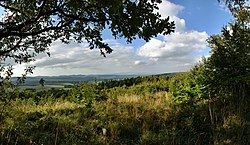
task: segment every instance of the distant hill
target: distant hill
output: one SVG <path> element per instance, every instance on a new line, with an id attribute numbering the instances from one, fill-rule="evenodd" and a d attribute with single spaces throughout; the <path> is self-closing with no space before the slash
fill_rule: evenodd
<path id="1" fill-rule="evenodd" d="M 46 84 L 46 85 L 63 84 L 69 83 L 72 84 L 83 82 L 101 81 L 114 80 L 118 80 L 122 79 L 136 77 L 140 75 L 63 75 L 61 76 L 44 76 L 28 77 L 25 79 L 25 83 L 22 85 L 34 86 L 39 85 L 39 81 L 42 77 L 45 80 Z M 12 80 L 14 82 L 18 79 L 15 77 L 13 77 Z"/>
<path id="2" fill-rule="evenodd" d="M 165 73 L 155 75 L 157 76 L 167 76 L 171 77 L 177 75 L 178 74 L 185 73 L 183 72 L 174 72 L 170 73 Z"/>
<path id="3" fill-rule="evenodd" d="M 115 80 L 119 80 L 127 78 L 131 78 L 141 76 L 148 76 L 146 75 L 137 75 L 135 74 L 131 75 L 113 74 L 108 74 L 106 75 L 70 75 L 52 76 L 44 76 L 28 77 L 25 79 L 25 83 L 20 85 L 23 86 L 39 86 L 39 81 L 42 77 L 45 81 L 45 84 L 48 85 L 71 85 L 82 82 L 86 82 L 101 81 Z M 177 73 L 170 73 L 156 74 L 155 76 L 173 76 L 179 73 L 180 72 L 175 72 Z M 14 83 L 17 79 L 18 78 L 14 77 L 13 76 L 12 80 Z M 153 76 L 155 75 L 147 75 L 149 76 Z"/>

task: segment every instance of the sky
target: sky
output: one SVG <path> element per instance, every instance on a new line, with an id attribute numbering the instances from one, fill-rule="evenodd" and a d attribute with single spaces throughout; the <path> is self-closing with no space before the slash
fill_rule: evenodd
<path id="1" fill-rule="evenodd" d="M 152 38 L 148 43 L 143 40 L 136 40 L 129 44 L 123 39 L 114 39 L 106 29 L 103 33 L 104 41 L 108 43 L 113 48 L 113 52 L 105 58 L 99 54 L 99 50 L 90 50 L 87 43 L 78 44 L 74 43 L 68 44 L 63 44 L 59 41 L 54 42 L 50 48 L 51 57 L 44 54 L 38 55 L 35 61 L 29 64 L 15 65 L 14 75 L 19 75 L 23 72 L 23 68 L 28 65 L 36 65 L 33 76 L 41 76 L 74 75 L 81 74 L 85 75 L 92 74 L 158 74 L 172 72 L 188 71 L 188 70 L 198 63 L 202 56 L 208 57 L 210 49 L 208 46 L 206 41 L 209 36 L 216 34 L 220 34 L 221 28 L 233 19 L 230 13 L 223 4 L 219 4 L 217 0 L 164 0 L 159 6 L 159 11 L 163 19 L 169 16 L 171 20 L 175 21 L 176 27 L 175 32 L 170 35 L 164 36 L 160 34 L 156 38 Z"/>

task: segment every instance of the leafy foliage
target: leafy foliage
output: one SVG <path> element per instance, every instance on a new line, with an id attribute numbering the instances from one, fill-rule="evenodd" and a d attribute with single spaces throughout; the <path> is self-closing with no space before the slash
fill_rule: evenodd
<path id="1" fill-rule="evenodd" d="M 241 7 L 245 7 L 246 2 L 249 2 L 249 0 L 217 0 L 220 2 L 224 2 L 228 7 L 234 16 L 235 15 L 243 8 Z"/>
<path id="2" fill-rule="evenodd" d="M 204 78 L 204 68 L 203 64 L 200 64 L 196 66 L 191 70 L 189 72 L 176 75 L 175 77 L 171 79 L 170 84 L 170 91 L 172 94 L 176 103 L 178 104 L 187 103 L 196 103 L 203 99 L 206 99 L 206 84 L 204 83 L 206 78 Z"/>
<path id="3" fill-rule="evenodd" d="M 214 101 L 223 106 L 222 108 L 218 106 L 213 109 L 220 110 L 222 114 L 218 113 L 224 117 L 219 121 L 213 120 L 215 124 L 223 124 L 234 118 L 238 125 L 229 123 L 229 127 L 224 130 L 228 130 L 233 131 L 230 129 L 236 128 L 232 130 L 237 134 L 237 139 L 233 139 L 232 143 L 234 142 L 238 142 L 241 144 L 248 144 L 249 140 L 243 137 L 240 133 L 243 128 L 245 129 L 244 133 L 249 134 L 247 133 L 250 129 L 249 118 L 246 112 L 250 109 L 249 102 L 250 104 L 250 95 L 249 97 L 250 84 L 249 79 L 250 81 L 250 46 L 249 41 L 250 37 L 249 16 L 249 11 L 243 7 L 237 14 L 236 21 L 232 23 L 229 23 L 229 29 L 223 28 L 222 30 L 222 34 L 220 35 L 211 36 L 208 41 L 212 50 L 211 57 L 207 59 L 206 66 L 206 71 L 212 76 L 208 82 L 209 86 L 209 93 L 212 100 L 218 100 Z M 228 140 L 231 136 L 225 136 Z M 216 129 L 222 131 L 222 129 Z"/>

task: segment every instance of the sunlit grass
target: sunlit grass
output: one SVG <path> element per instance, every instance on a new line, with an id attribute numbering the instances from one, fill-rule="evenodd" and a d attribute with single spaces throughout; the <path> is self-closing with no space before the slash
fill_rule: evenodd
<path id="1" fill-rule="evenodd" d="M 23 102 L 18 104 L 15 103 L 17 102 L 13 102 L 13 108 L 11 109 L 16 109 L 14 110 L 19 111 L 27 113 L 34 112 L 44 112 L 48 110 L 56 111 L 60 110 L 69 109 L 76 109 L 82 107 L 84 107 L 84 105 L 83 105 L 68 101 L 59 101 L 55 102 L 48 102 L 44 104 L 39 104 L 37 105 L 33 103 L 27 103 Z"/>
<path id="2" fill-rule="evenodd" d="M 80 143 L 75 139 L 78 139 L 76 133 L 79 132 L 84 139 L 79 142 L 84 142 L 90 144 L 96 143 L 105 144 L 118 144 L 122 143 L 127 144 L 141 143 L 146 144 L 159 138 L 166 138 L 164 136 L 160 137 L 154 132 L 165 126 L 167 121 L 172 112 L 170 98 L 166 92 L 157 92 L 159 93 L 149 94 L 144 96 L 140 95 L 129 95 L 127 94 L 121 95 L 115 98 L 110 98 L 106 101 L 95 101 L 90 108 L 83 104 L 61 99 L 54 100 L 52 99 L 46 99 L 54 101 L 42 101 L 37 104 L 28 99 L 24 101 L 18 99 L 12 102 L 12 107 L 8 109 L 9 113 L 12 117 L 5 119 L 5 128 L 11 128 L 16 129 L 20 126 L 23 126 L 17 131 L 24 132 L 33 138 L 30 139 L 33 143 L 36 139 L 35 134 L 41 134 L 43 137 L 43 142 L 47 142 L 44 139 L 46 136 L 50 136 L 50 140 L 53 142 L 70 142 L 70 140 L 66 141 L 63 140 L 67 134 L 72 135 L 73 141 Z M 96 133 L 96 127 L 102 127 L 108 129 L 108 137 L 103 137 Z M 43 129 L 39 132 L 35 131 L 36 126 Z M 25 135 L 21 139 L 26 140 Z M 45 126 L 50 126 L 50 128 L 43 127 Z M 17 139 L 16 133 L 14 138 Z M 8 133 L 7 129 L 4 133 Z"/>

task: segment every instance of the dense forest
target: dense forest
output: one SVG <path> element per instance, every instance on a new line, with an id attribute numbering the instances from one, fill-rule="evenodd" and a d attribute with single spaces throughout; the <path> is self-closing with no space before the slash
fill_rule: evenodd
<path id="1" fill-rule="evenodd" d="M 171 145 L 250 145 L 250 29 L 249 23 L 250 17 L 249 8 L 241 5 L 244 1 L 225 0 L 236 19 L 221 29 L 221 34 L 210 36 L 208 42 L 211 51 L 209 57 L 204 58 L 189 71 L 169 76 L 165 75 L 142 76 L 120 80 L 112 80 L 100 82 L 96 81 L 75 84 L 71 88 L 59 90 L 41 90 L 37 91 L 23 90 L 17 87 L 13 88 L 13 82 L 11 82 L 12 66 L 7 67 L 1 63 L 0 68 L 0 145 L 70 145 L 93 145 L 103 144 L 118 145 L 131 145 L 135 144 L 150 145 L 156 144 Z M 18 63 L 30 62 L 38 53 L 47 52 L 47 48 L 53 40 L 62 39 L 66 44 L 72 35 L 76 35 L 75 40 L 81 42 L 83 37 L 87 39 L 91 48 L 99 48 L 102 54 L 111 53 L 112 49 L 106 44 L 102 42 L 101 32 L 108 23 L 114 36 L 125 37 L 129 43 L 138 36 L 146 41 L 160 33 L 170 34 L 174 28 L 174 24 L 167 19 L 160 19 L 159 15 L 153 13 L 155 6 L 161 1 L 153 0 L 151 2 L 141 1 L 136 5 L 134 1 L 109 1 L 105 3 L 98 1 L 82 1 L 86 5 L 79 5 L 79 1 L 38 1 L 21 1 L 23 5 L 30 6 L 28 10 L 24 10 L 18 1 L 0 1 L 2 8 L 14 10 L 14 14 L 6 19 L 6 23 L 1 23 L 0 32 L 0 40 L 1 44 L 0 59 L 2 63 L 8 58 L 12 58 Z M 18 84 L 22 83 L 27 75 L 34 68 L 30 67 L 25 70 L 25 74 L 19 79 Z M 51 13 L 61 18 L 58 23 L 52 22 Z M 90 8 L 85 11 L 87 16 L 77 15 L 84 8 Z M 148 14 L 140 16 L 132 15 L 142 11 Z M 32 47 L 35 51 L 33 55 L 26 54 Z M 40 11 L 35 10 L 40 7 Z M 71 13 L 67 14 L 64 10 Z M 119 21 L 116 20 L 119 15 Z M 137 22 L 135 26 L 133 22 Z"/>

